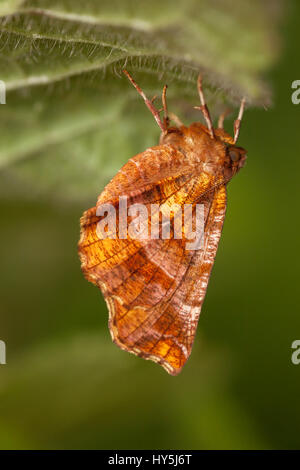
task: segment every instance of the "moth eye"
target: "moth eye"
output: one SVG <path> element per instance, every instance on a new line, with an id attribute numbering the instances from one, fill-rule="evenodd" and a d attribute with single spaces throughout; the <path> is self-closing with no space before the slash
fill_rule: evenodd
<path id="1" fill-rule="evenodd" d="M 231 160 L 231 161 L 235 162 L 239 160 L 240 156 L 240 155 L 238 151 L 234 149 L 230 149 L 229 152 L 229 156 Z"/>

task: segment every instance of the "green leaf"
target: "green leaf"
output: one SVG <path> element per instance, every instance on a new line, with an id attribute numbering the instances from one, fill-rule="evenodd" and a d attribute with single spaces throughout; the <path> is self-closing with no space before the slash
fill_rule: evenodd
<path id="1" fill-rule="evenodd" d="M 0 59 L 0 79 L 5 82 L 7 92 L 6 105 L 0 105 L 0 167 L 2 187 L 1 192 L 23 191 L 35 195 L 47 194 L 54 198 L 60 197 L 73 200 L 95 199 L 105 184 L 129 157 L 158 142 L 159 130 L 152 117 L 131 85 L 121 72 L 124 67 L 128 69 L 149 96 L 160 94 L 164 82 L 168 83 L 169 108 L 178 113 L 185 123 L 202 118 L 192 108 L 198 101 L 195 83 L 200 70 L 203 74 L 207 100 L 214 116 L 227 106 L 236 106 L 242 96 L 246 96 L 248 105 L 267 105 L 270 100 L 270 89 L 261 79 L 278 55 L 277 19 L 280 11 L 280 1 L 264 2 L 257 0 L 238 2 L 227 0 L 186 0 L 182 2 L 117 0 L 111 1 L 81 0 L 5 1 L 0 8 L 0 31 L 1 36 Z"/>

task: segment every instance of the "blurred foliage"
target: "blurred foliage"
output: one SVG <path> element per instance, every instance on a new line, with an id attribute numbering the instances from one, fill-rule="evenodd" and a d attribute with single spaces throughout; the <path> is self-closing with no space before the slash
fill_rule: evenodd
<path id="1" fill-rule="evenodd" d="M 149 95 L 160 94 L 164 82 L 169 84 L 169 106 L 187 120 L 200 120 L 200 112 L 192 112 L 192 105 L 197 105 L 196 79 L 200 70 L 204 75 L 208 103 L 216 113 L 229 104 L 235 106 L 244 94 L 249 103 L 267 104 L 270 100 L 268 87 L 261 77 L 278 56 L 278 38 L 276 27 L 280 9 L 280 1 L 264 2 L 257 0 L 243 2 L 200 0 L 187 0 L 179 2 L 154 0 L 149 1 L 117 0 L 102 1 L 90 0 L 27 0 L 23 2 L 6 2 L 2 9 L 12 14 L 0 18 L 1 47 L 0 52 L 1 79 L 6 82 L 8 95 L 6 108 L 0 108 L 0 170 L 6 181 L 3 191 L 16 190 L 27 181 L 31 192 L 73 200 L 81 200 L 95 195 L 127 159 L 157 141 L 159 130 L 131 84 L 121 73 L 125 65 Z"/>
<path id="2" fill-rule="evenodd" d="M 186 448 L 299 448 L 300 424 L 300 368 L 291 363 L 291 342 L 299 338 L 300 322 L 298 311 L 298 223 L 299 125 L 299 108 L 291 103 L 291 82 L 299 77 L 297 48 L 300 23 L 300 4 L 294 0 L 287 12 L 287 21 L 278 23 L 280 13 L 279 2 L 231 1 L 140 2 L 54 1 L 0 2 L 0 14 L 19 12 L 1 20 L 0 75 L 9 85 L 7 104 L 0 107 L 1 128 L 0 132 L 1 178 L 0 185 L 1 237 L 0 250 L 1 268 L 0 339 L 7 343 L 7 365 L 0 366 L 0 448 Z M 198 101 L 194 82 L 199 69 L 204 69 L 209 103 L 216 113 L 227 103 L 235 104 L 243 92 L 253 103 L 267 101 L 266 86 L 261 86 L 261 74 L 268 71 L 268 81 L 274 88 L 274 107 L 268 110 L 253 108 L 246 111 L 239 144 L 248 149 L 248 164 L 229 185 L 228 209 L 222 238 L 200 321 L 193 354 L 179 377 L 171 377 L 158 366 L 119 350 L 111 341 L 107 327 L 107 311 L 100 292 L 82 278 L 76 251 L 81 211 L 87 208 L 86 198 L 93 204 L 104 184 L 126 159 L 157 141 L 159 131 L 149 113 L 126 79 L 119 76 L 128 55 L 127 65 L 149 96 L 160 91 L 164 82 L 168 81 L 171 107 L 189 122 L 199 115 L 189 110 Z M 284 37 L 284 47 L 279 62 L 272 66 L 278 53 L 278 39 Z M 117 58 L 123 47 L 126 55 Z M 67 199 L 74 202 L 68 205 L 61 203 Z"/>
<path id="3" fill-rule="evenodd" d="M 204 447 L 213 448 L 219 440 L 219 445 L 226 446 L 233 440 L 239 448 L 249 443 L 254 447 L 261 444 L 254 425 L 228 394 L 226 383 L 228 374 L 225 356 L 222 360 L 220 352 L 203 347 L 204 356 L 196 380 L 191 371 L 178 381 L 176 389 L 163 371 L 158 371 L 155 385 L 148 369 L 135 361 L 129 361 L 113 347 L 108 337 L 90 332 L 39 348 L 22 358 L 17 365 L 5 371 L 6 386 L 2 392 L 0 388 L 3 430 L 10 430 L 1 440 L 4 447 L 60 447 L 117 448 L 138 447 L 149 447 L 149 435 L 153 447 L 160 448 L 163 438 L 167 447 L 172 447 L 174 436 L 182 434 L 182 447 L 198 447 L 200 442 Z M 228 432 L 226 436 L 217 433 L 213 423 L 216 412 Z M 30 423 L 31 433 L 22 427 L 18 427 L 17 439 L 11 427 L 13 423 L 20 422 L 20 416 L 24 423 Z M 199 399 L 199 407 L 195 411 L 191 405 Z M 170 433 L 169 426 L 181 426 Z M 181 403 L 181 411 L 178 416 L 178 403 Z"/>

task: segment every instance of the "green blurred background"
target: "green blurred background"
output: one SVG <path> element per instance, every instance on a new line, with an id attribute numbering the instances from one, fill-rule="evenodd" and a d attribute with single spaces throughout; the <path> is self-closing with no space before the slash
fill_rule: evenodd
<path id="1" fill-rule="evenodd" d="M 46 195 L 34 190 L 29 181 L 16 179 L 2 170 L 0 251 L 1 269 L 1 297 L 0 338 L 7 343 L 7 365 L 0 365 L 0 449 L 109 448 L 115 449 L 140 448 L 224 449 L 299 448 L 300 434 L 300 367 L 291 363 L 291 342 L 300 338 L 298 233 L 300 149 L 299 128 L 300 107 L 291 103 L 291 82 L 300 78 L 299 53 L 300 3 L 293 1 L 278 26 L 282 44 L 277 60 L 267 73 L 273 89 L 273 106 L 267 109 L 251 108 L 246 111 L 239 143 L 249 151 L 247 165 L 228 187 L 228 209 L 224 229 L 203 309 L 191 358 L 179 376 L 171 377 L 157 365 L 125 353 L 112 344 L 107 326 L 107 311 L 100 292 L 82 277 L 77 252 L 79 219 L 83 210 L 93 204 L 104 184 L 92 167 L 94 185 L 89 193 L 71 202 L 53 197 L 55 188 Z M 138 131 L 122 130 L 128 159 L 131 151 L 142 151 L 146 145 L 155 145 L 159 132 L 149 117 L 152 130 L 146 137 L 136 137 L 143 129 L 143 123 L 136 123 Z M 148 112 L 137 99 L 134 105 L 146 121 Z M 57 161 L 51 171 L 49 163 L 43 171 L 61 175 Z M 26 100 L 33 98 L 24 92 L 22 117 L 26 121 Z M 129 88 L 123 79 L 122 90 Z M 29 122 L 32 112 L 27 108 Z M 122 81 L 116 78 L 116 87 Z"/>

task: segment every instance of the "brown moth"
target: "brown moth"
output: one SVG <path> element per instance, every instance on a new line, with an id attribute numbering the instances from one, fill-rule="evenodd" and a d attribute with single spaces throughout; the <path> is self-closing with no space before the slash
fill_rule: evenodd
<path id="1" fill-rule="evenodd" d="M 190 356 L 200 313 L 221 234 L 226 208 L 226 185 L 245 163 L 246 151 L 236 145 L 245 104 L 242 100 L 238 116 L 234 123 L 234 138 L 223 130 L 225 112 L 220 116 L 217 128 L 213 128 L 212 121 L 203 95 L 201 75 L 197 83 L 201 106 L 196 107 L 202 111 L 207 126 L 196 121 L 186 128 L 176 116 L 168 112 L 166 100 L 166 85 L 163 90 L 162 98 L 164 115 L 162 120 L 159 112 L 128 73 L 124 71 L 153 115 L 161 130 L 160 144 L 150 148 L 130 159 L 113 178 L 98 198 L 96 206 L 86 211 L 81 218 L 81 234 L 79 244 L 79 253 L 83 272 L 86 278 L 101 289 L 109 309 L 109 327 L 113 341 L 122 349 L 160 364 L 172 375 L 178 374 Z M 168 239 L 140 239 L 120 237 L 120 230 L 116 231 L 116 237 L 99 239 L 96 226 L 101 219 L 97 211 L 104 203 L 115 207 L 118 230 L 120 223 L 120 197 L 127 197 L 128 208 L 138 203 L 150 208 L 151 204 L 159 202 L 169 205 L 200 204 L 204 205 L 204 230 L 203 243 L 200 249 L 186 250 L 187 238 L 176 239 L 173 231 Z M 176 126 L 170 126 L 170 118 L 175 122 Z"/>

